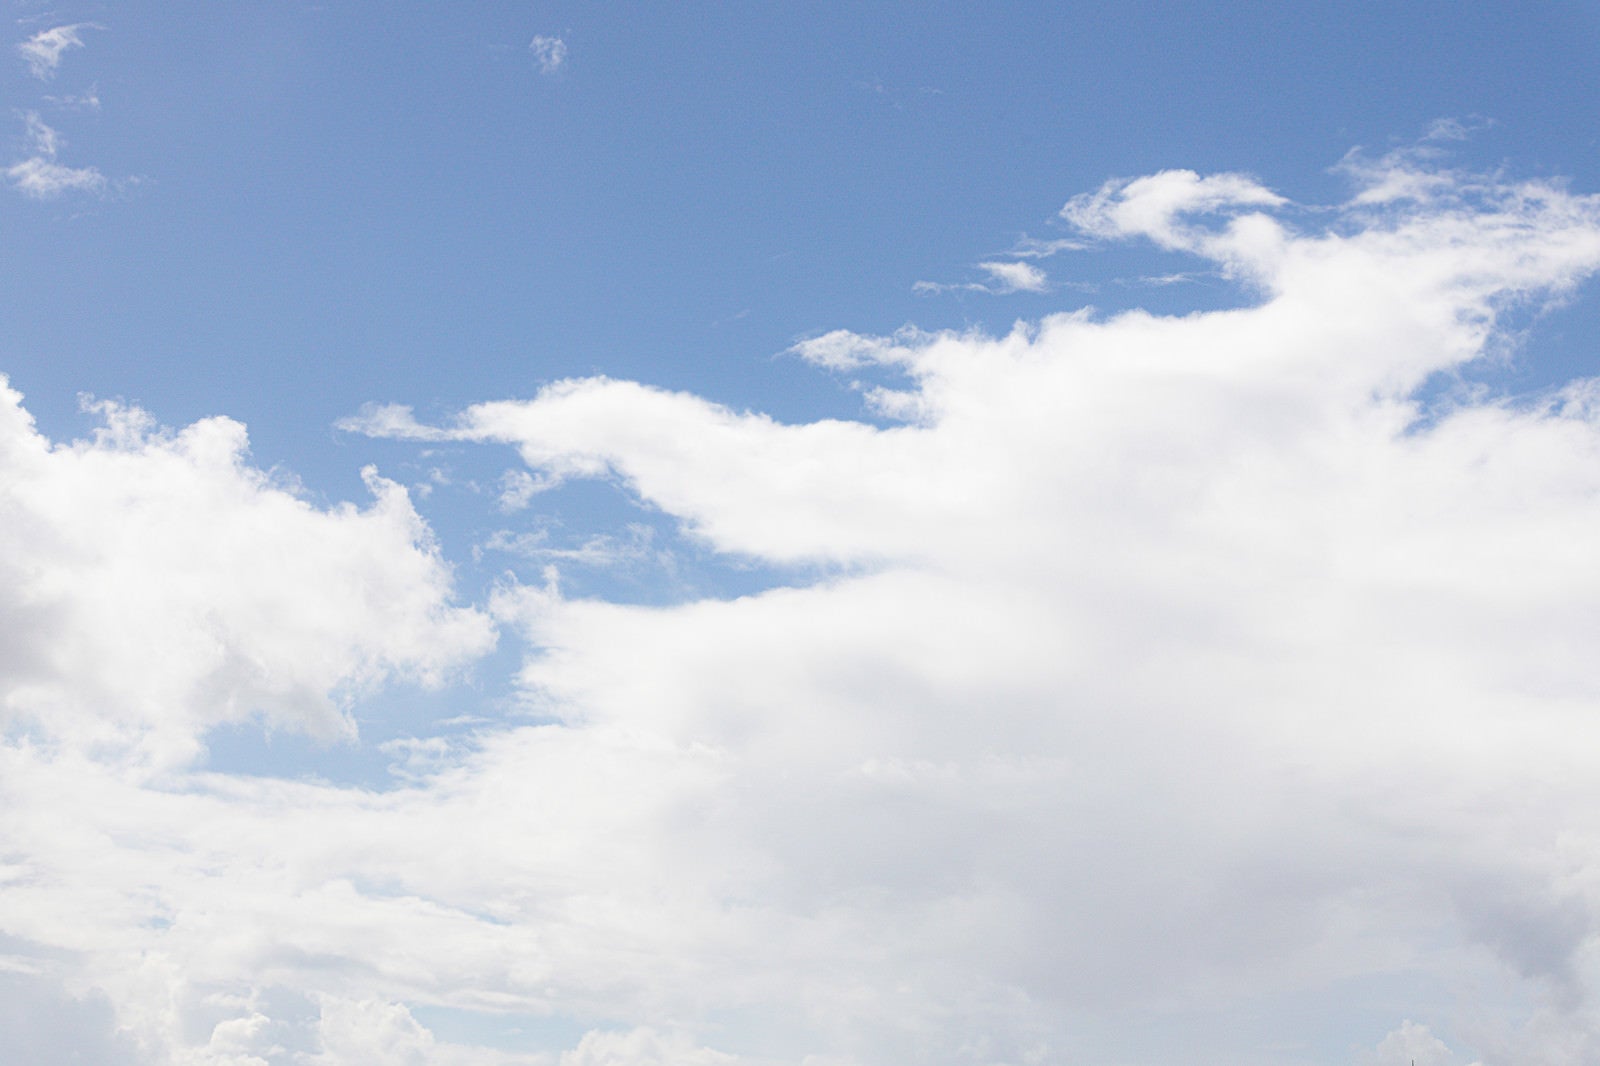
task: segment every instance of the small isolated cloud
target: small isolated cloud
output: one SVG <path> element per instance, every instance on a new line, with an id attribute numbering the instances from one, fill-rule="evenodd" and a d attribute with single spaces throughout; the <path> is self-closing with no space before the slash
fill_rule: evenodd
<path id="1" fill-rule="evenodd" d="M 969 291 L 987 293 L 993 295 L 1005 295 L 1018 292 L 1042 293 L 1048 290 L 1048 278 L 1044 271 L 1027 262 L 990 260 L 978 263 L 977 267 L 989 275 L 990 280 L 985 282 L 953 283 L 949 284 L 924 281 L 918 281 L 912 288 L 919 294 L 933 294 L 949 291 Z"/>
<path id="2" fill-rule="evenodd" d="M 1430 123 L 1422 138 L 1426 142 L 1455 141 L 1467 140 L 1478 133 L 1494 126 L 1494 119 L 1479 116 L 1470 116 L 1466 118 L 1445 117 L 1437 119 Z"/>
<path id="3" fill-rule="evenodd" d="M 1359 1066 L 1462 1066 L 1462 1062 L 1445 1043 L 1436 1037 L 1427 1026 L 1416 1023 L 1408 1019 L 1397 1029 L 1389 1033 L 1377 1047 L 1359 1060 Z M 1476 1062 L 1471 1066 L 1482 1066 Z"/>
<path id="4" fill-rule="evenodd" d="M 98 29 L 103 28 L 93 23 L 78 23 L 55 27 L 40 32 L 18 45 L 17 49 L 27 64 L 32 75 L 41 80 L 48 80 L 53 76 L 60 63 L 62 55 L 68 50 L 83 47 L 80 31 L 86 29 Z"/>
<path id="5" fill-rule="evenodd" d="M 108 186 L 107 178 L 95 167 L 74 168 L 59 163 L 56 158 L 65 141 L 57 131 L 43 122 L 37 112 L 28 112 L 25 116 L 27 140 L 32 156 L 6 168 L 6 177 L 17 190 L 34 199 L 51 199 L 68 192 L 103 193 Z"/>
<path id="6" fill-rule="evenodd" d="M 412 407 L 395 404 L 365 404 L 356 415 L 347 417 L 338 421 L 335 427 L 341 430 L 378 438 L 417 440 L 445 440 L 450 438 L 446 432 L 417 423 Z"/>
<path id="7" fill-rule="evenodd" d="M 985 261 L 977 265 L 993 278 L 991 291 L 1006 292 L 1044 292 L 1047 287 L 1047 277 L 1042 270 L 1026 262 Z"/>
<path id="8" fill-rule="evenodd" d="M 871 365 L 889 365 L 910 363 L 916 356 L 916 351 L 928 338 L 913 327 L 904 327 L 892 337 L 864 336 L 846 329 L 838 329 L 796 343 L 787 351 L 811 364 L 831 370 L 849 370 Z"/>
<path id="9" fill-rule="evenodd" d="M 1070 238 L 1046 239 L 1024 237 L 1007 253 L 1020 259 L 1032 259 L 1047 258 L 1064 251 L 1075 251 L 1087 249 L 1088 245 L 1084 241 Z"/>
<path id="10" fill-rule="evenodd" d="M 565 41 L 558 37 L 538 35 L 531 40 L 529 47 L 539 67 L 541 73 L 548 75 L 556 72 L 564 65 L 568 50 Z"/>
<path id="11" fill-rule="evenodd" d="M 654 532 L 648 525 L 630 524 L 623 536 L 605 534 L 595 535 L 572 547 L 559 547 L 551 544 L 548 530 L 541 529 L 519 534 L 506 529 L 492 533 L 483 548 L 546 563 L 568 563 L 595 568 L 612 568 L 639 563 L 651 554 Z"/>
<path id="12" fill-rule="evenodd" d="M 97 112 L 101 110 L 101 101 L 98 94 L 98 88 L 97 84 L 91 84 L 88 88 L 78 93 L 72 93 L 61 96 L 45 96 L 44 100 L 58 109 Z"/>

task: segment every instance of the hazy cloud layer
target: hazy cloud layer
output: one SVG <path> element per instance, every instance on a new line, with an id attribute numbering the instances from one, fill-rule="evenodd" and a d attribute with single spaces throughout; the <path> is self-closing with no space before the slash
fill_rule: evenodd
<path id="1" fill-rule="evenodd" d="M 1600 637 L 1600 384 L 1579 381 L 1535 401 L 1421 405 L 1419 387 L 1483 354 L 1510 313 L 1564 294 L 1600 265 L 1600 200 L 1432 170 L 1398 158 L 1351 162 L 1352 200 L 1296 229 L 1285 201 L 1251 177 L 1174 171 L 1105 185 L 1062 211 L 1084 240 L 1140 239 L 1208 261 L 1258 298 L 1253 307 L 1186 316 L 1059 314 L 1005 334 L 825 334 L 796 348 L 822 368 L 903 380 L 868 395 L 902 424 L 780 422 L 683 394 L 607 378 L 558 382 L 530 400 L 478 404 L 444 427 L 420 427 L 405 408 L 375 408 L 345 424 L 380 435 L 514 446 L 530 472 L 507 483 L 508 509 L 565 478 L 612 478 L 715 550 L 756 562 L 822 564 L 838 577 L 737 599 L 648 608 L 563 597 L 558 586 L 502 585 L 480 612 L 449 606 L 448 576 L 402 490 L 372 475 L 376 504 L 318 511 L 243 462 L 241 427 L 219 418 L 169 434 L 116 407 L 97 441 L 50 446 L 10 395 L 1 432 L 8 629 L 38 636 L 11 646 L 4 700 L 19 727 L 0 751 L 0 930 L 112 1007 L 121 1033 L 154 1061 L 195 1063 L 518 1062 L 547 1064 L 1212 1062 L 1449 1063 L 1582 1064 L 1597 1051 L 1596 921 L 1600 916 L 1600 738 L 1592 651 Z M 255 711 L 308 729 L 339 729 L 337 692 L 394 675 L 431 679 L 489 646 L 488 612 L 527 642 L 518 691 L 538 725 L 494 719 L 472 738 L 416 737 L 408 785 L 388 792 L 184 771 L 209 726 Z M 569 1028 L 504 1051 L 431 1032 L 424 1009 Z M 1360 1047 L 1308 1044 L 1328 1030 L 1365 1033 Z"/>

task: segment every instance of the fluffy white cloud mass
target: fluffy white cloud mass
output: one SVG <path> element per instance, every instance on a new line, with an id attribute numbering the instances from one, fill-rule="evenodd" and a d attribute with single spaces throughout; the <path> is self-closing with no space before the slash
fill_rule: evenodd
<path id="1" fill-rule="evenodd" d="M 445 573 L 401 491 L 375 479 L 375 507 L 317 511 L 241 464 L 239 427 L 221 420 L 159 435 L 114 409 L 100 441 L 51 448 L 10 401 L 0 457 L 6 496 L 7 708 L 31 724 L 0 747 L 0 943 L 46 1026 L 76 1010 L 93 1039 L 166 1063 L 898 1064 L 903 1063 L 1589 1063 L 1600 1051 L 1600 673 L 1600 384 L 1578 381 L 1531 401 L 1418 399 L 1420 388 L 1494 349 L 1507 313 L 1567 294 L 1600 264 L 1600 201 L 1555 188 L 1417 171 L 1402 157 L 1351 169 L 1361 185 L 1338 211 L 1300 213 L 1251 178 L 1171 172 L 1106 186 L 1063 212 L 1090 239 L 1140 239 L 1210 260 L 1251 294 L 1248 307 L 1182 316 L 1064 314 L 994 335 L 829 333 L 796 349 L 824 367 L 871 376 L 880 420 L 784 424 L 687 395 L 604 378 L 558 383 L 531 400 L 474 406 L 448 427 L 419 427 L 404 408 L 373 409 L 350 423 L 384 435 L 514 445 L 539 483 L 610 477 L 716 551 L 762 563 L 816 565 L 832 577 L 736 599 L 650 608 L 562 597 L 558 587 L 501 586 L 486 608 L 528 641 L 519 692 L 535 719 L 492 719 L 470 742 L 419 736 L 410 783 L 388 792 L 183 771 L 133 773 L 105 744 L 172 750 L 246 711 L 337 727 L 329 692 L 391 673 L 430 676 L 485 646 L 482 616 L 447 605 Z"/>
<path id="2" fill-rule="evenodd" d="M 258 716 L 270 724 L 332 738 L 351 731 L 339 701 L 395 675 L 438 684 L 450 669 L 485 652 L 494 638 L 483 613 L 449 605 L 450 576 L 402 488 L 368 473 L 374 505 L 321 511 L 245 462 L 245 428 L 226 418 L 211 418 L 175 432 L 160 429 L 140 410 L 106 402 L 95 407 L 103 422 L 93 439 L 54 447 L 35 430 L 18 394 L 0 382 L 0 624 L 0 715 L 36 742 L 160 769 L 180 764 L 197 754 L 200 734 L 218 724 Z"/>

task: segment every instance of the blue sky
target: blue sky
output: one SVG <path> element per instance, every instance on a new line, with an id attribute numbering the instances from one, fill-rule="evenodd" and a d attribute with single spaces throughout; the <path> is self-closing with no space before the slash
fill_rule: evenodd
<path id="1" fill-rule="evenodd" d="M 1600 1043 L 1600 863 L 1593 667 L 1599 521 L 1600 15 L 1582 3 L 638 5 L 16 4 L 0 67 L 3 396 L 0 433 L 0 976 L 33 1060 L 291 1066 L 426 1062 L 519 1066 L 1257 1063 L 1450 1066 L 1589 1062 Z"/>

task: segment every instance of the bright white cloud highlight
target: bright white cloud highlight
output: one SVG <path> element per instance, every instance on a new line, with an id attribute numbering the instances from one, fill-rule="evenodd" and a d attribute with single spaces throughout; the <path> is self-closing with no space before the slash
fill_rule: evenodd
<path id="1" fill-rule="evenodd" d="M 41 80 L 48 80 L 55 74 L 64 53 L 69 50 L 83 47 L 82 30 L 103 28 L 93 23 L 78 23 L 59 26 L 39 32 L 17 46 L 17 50 L 27 65 L 32 76 Z"/>
<path id="2" fill-rule="evenodd" d="M 987 272 L 1000 289 L 1007 292 L 1021 291 L 1032 292 L 1044 292 L 1047 287 L 1047 277 L 1042 270 L 1026 262 L 985 261 L 977 265 Z"/>
<path id="3" fill-rule="evenodd" d="M 1004 334 L 824 334 L 795 348 L 822 368 L 902 376 L 906 424 L 786 423 L 689 395 L 606 378 L 555 383 L 530 400 L 477 404 L 443 427 L 420 427 L 406 408 L 373 408 L 347 428 L 515 447 L 538 487 L 578 477 L 610 479 L 732 560 L 824 566 L 828 579 L 736 599 L 651 608 L 563 597 L 559 583 L 499 586 L 487 609 L 528 642 L 518 692 L 533 720 L 391 745 L 406 783 L 390 792 L 187 773 L 152 787 L 100 753 L 97 730 L 53 727 L 54 748 L 17 736 L 0 748 L 0 908 L 20 959 L 52 959 L 106 999 L 153 1062 L 399 1061 L 857 1064 L 1105 1061 L 1233 1064 L 1367 1060 L 1578 1066 L 1600 1041 L 1600 724 L 1591 649 L 1600 641 L 1600 385 L 1581 380 L 1530 403 L 1466 400 L 1424 408 L 1418 387 L 1482 355 L 1517 310 L 1566 293 L 1600 266 L 1600 201 L 1552 187 L 1437 175 L 1406 199 L 1353 199 L 1297 229 L 1279 197 L 1250 178 L 1168 172 L 1073 199 L 1066 216 L 1094 239 L 1142 239 L 1209 260 L 1249 286 L 1254 306 L 1186 316 L 1058 314 Z M 228 646 L 254 650 L 265 673 L 222 671 L 221 693 L 304 692 L 374 673 L 439 670 L 485 647 L 482 616 L 448 606 L 441 564 L 400 490 L 379 482 L 373 508 L 316 511 L 241 466 L 237 426 L 217 421 L 165 436 L 113 409 L 101 441 L 53 449 L 17 410 L 0 471 L 22 486 L 5 551 L 12 594 L 17 659 L 85 723 L 113 719 L 124 743 L 226 717 L 247 700 L 200 696 Z M 565 1024 L 515 1053 L 447 1042 L 427 1030 L 424 1008 Z M 1405 999 L 1331 1059 L 1293 1041 Z M 170 515 L 237 515 L 204 538 Z M 318 700 L 268 712 L 336 722 Z M 1392 159 L 1362 180 L 1398 183 L 1412 163 Z M 324 594 L 351 567 L 362 579 Z"/>
<path id="4" fill-rule="evenodd" d="M 538 35 L 532 39 L 529 46 L 541 73 L 548 75 L 556 73 L 565 63 L 568 49 L 564 40 L 558 37 Z"/>
<path id="5" fill-rule="evenodd" d="M 483 614 L 449 605 L 450 577 L 402 489 L 369 472 L 373 506 L 319 511 L 245 462 L 244 427 L 224 418 L 205 420 L 175 433 L 159 429 L 139 410 L 108 403 L 95 408 L 105 421 L 93 440 L 55 446 L 37 435 L 14 390 L 0 390 L 0 514 L 1 617 L 10 636 L 0 677 L 0 712 L 12 724 L 58 741 L 164 768 L 193 757 L 207 728 L 258 714 L 275 727 L 300 730 L 330 739 L 351 732 L 342 703 L 394 676 L 432 685 L 491 646 L 492 630 Z"/>

